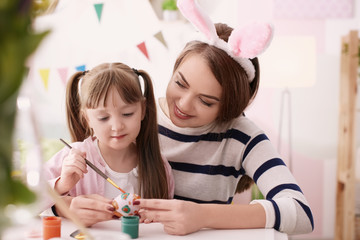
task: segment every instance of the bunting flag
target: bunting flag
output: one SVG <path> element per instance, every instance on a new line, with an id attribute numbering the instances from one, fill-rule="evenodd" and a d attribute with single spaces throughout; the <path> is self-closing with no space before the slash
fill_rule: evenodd
<path id="1" fill-rule="evenodd" d="M 68 74 L 68 68 L 59 68 L 57 69 L 61 79 L 64 85 L 66 85 Z"/>
<path id="2" fill-rule="evenodd" d="M 160 31 L 153 36 L 160 41 L 166 48 L 168 48 L 167 44 L 165 40 L 161 31 Z"/>
<path id="3" fill-rule="evenodd" d="M 150 60 L 149 57 L 145 43 L 146 42 L 143 42 L 137 45 L 137 46 L 141 52 L 145 55 L 148 60 Z"/>
<path id="4" fill-rule="evenodd" d="M 75 67 L 76 71 L 85 71 L 86 67 L 86 65 L 80 65 Z"/>
<path id="5" fill-rule="evenodd" d="M 101 19 L 103 7 L 103 3 L 99 4 L 94 4 L 94 6 L 99 22 L 101 22 Z"/>
<path id="6" fill-rule="evenodd" d="M 39 72 L 44 85 L 45 89 L 48 90 L 48 84 L 50 69 L 46 68 L 48 69 L 40 69 Z"/>

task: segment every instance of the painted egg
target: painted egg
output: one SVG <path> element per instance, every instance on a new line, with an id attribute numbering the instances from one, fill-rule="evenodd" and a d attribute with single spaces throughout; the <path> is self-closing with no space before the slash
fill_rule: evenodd
<path id="1" fill-rule="evenodd" d="M 118 217 L 125 216 L 132 216 L 137 214 L 139 210 L 139 206 L 133 204 L 134 201 L 140 198 L 138 195 L 130 193 L 123 193 L 119 195 L 113 200 L 112 205 L 114 206 L 115 210 L 114 214 L 118 216 Z"/>

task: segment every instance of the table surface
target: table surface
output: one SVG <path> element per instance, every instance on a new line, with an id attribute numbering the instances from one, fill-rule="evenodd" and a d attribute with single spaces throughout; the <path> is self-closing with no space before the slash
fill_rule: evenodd
<path id="1" fill-rule="evenodd" d="M 169 240 L 180 239 L 184 240 L 193 239 L 207 239 L 205 240 L 214 239 L 225 239 L 230 240 L 235 239 L 258 240 L 258 239 L 267 240 L 287 240 L 288 238 L 286 234 L 277 231 L 273 229 L 229 229 L 223 230 L 207 229 L 203 229 L 197 232 L 184 236 L 179 236 L 169 235 L 164 232 L 162 224 L 158 223 L 142 224 L 139 225 L 139 239 L 147 239 L 151 240 L 160 239 Z M 4 233 L 2 237 L 3 240 L 42 240 L 41 232 L 42 230 L 42 224 L 41 219 L 35 219 L 25 226 L 14 226 L 7 229 Z M 88 228 L 90 234 L 96 239 L 105 239 L 110 240 L 115 239 L 120 240 L 131 239 L 129 237 L 121 232 L 121 220 L 110 220 L 112 221 L 101 222 L 94 225 L 90 228 Z M 78 229 L 73 223 L 66 219 L 62 219 L 61 239 L 75 240 L 69 235 Z M 31 234 L 35 236 L 30 237 Z"/>

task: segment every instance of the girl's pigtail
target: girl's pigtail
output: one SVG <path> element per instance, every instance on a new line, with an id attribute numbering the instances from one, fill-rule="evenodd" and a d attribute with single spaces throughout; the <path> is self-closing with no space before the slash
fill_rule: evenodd
<path id="1" fill-rule="evenodd" d="M 145 198 L 167 198 L 169 197 L 166 171 L 160 150 L 160 146 L 158 136 L 158 131 L 156 105 L 152 82 L 150 76 L 145 71 L 139 70 L 135 73 L 143 78 L 144 84 L 142 92 L 146 102 L 145 116 L 141 124 L 141 129 L 137 139 L 138 148 L 140 152 L 140 161 L 139 168 L 140 172 L 139 176 L 142 178 L 141 183 L 143 194 Z"/>
<path id="2" fill-rule="evenodd" d="M 75 72 L 69 80 L 67 84 L 66 95 L 66 108 L 67 122 L 72 142 L 82 141 L 89 135 L 87 134 L 88 130 L 87 125 L 85 120 L 81 114 L 81 105 L 78 86 L 80 80 L 83 76 L 83 72 Z"/>

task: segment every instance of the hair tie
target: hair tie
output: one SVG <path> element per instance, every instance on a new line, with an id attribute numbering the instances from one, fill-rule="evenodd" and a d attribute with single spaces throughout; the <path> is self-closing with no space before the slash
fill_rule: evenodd
<path id="1" fill-rule="evenodd" d="M 260 24 L 260 23 L 249 25 L 243 28 L 235 28 L 229 37 L 227 42 L 219 38 L 216 32 L 216 29 L 214 24 L 209 17 L 194 0 L 178 0 L 177 5 L 184 17 L 188 20 L 201 32 L 206 36 L 207 40 L 205 42 L 218 48 L 224 51 L 240 65 L 245 71 L 248 77 L 250 83 L 255 77 L 255 68 L 250 59 L 254 58 L 265 50 L 268 46 L 272 39 L 273 31 L 271 24 Z"/>
<path id="2" fill-rule="evenodd" d="M 139 77 L 140 74 L 138 70 L 134 68 L 131 69 L 135 72 L 133 73 L 137 74 Z"/>
<path id="3" fill-rule="evenodd" d="M 143 96 L 144 96 L 145 92 L 145 83 L 143 77 L 142 78 L 141 74 L 137 69 L 133 68 L 132 69 L 134 72 L 138 77 L 141 91 Z"/>

